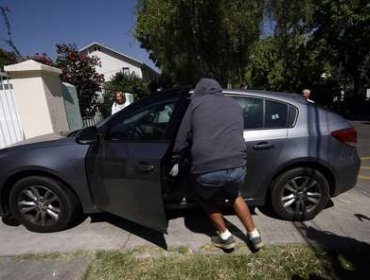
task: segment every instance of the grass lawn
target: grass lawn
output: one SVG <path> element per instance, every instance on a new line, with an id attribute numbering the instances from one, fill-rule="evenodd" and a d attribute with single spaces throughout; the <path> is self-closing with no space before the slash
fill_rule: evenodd
<path id="1" fill-rule="evenodd" d="M 195 254 L 185 248 L 181 248 L 170 252 L 155 254 L 144 251 L 136 250 L 126 252 L 118 251 L 100 251 L 96 253 L 96 257 L 87 270 L 85 277 L 86 280 L 109 279 L 269 279 L 273 280 L 278 279 L 308 279 L 315 276 L 322 277 L 326 279 L 332 279 L 334 276 L 328 267 L 330 267 L 326 259 L 315 255 L 315 253 L 310 247 L 302 245 L 286 245 L 282 246 L 274 246 L 266 248 L 255 254 Z"/>
<path id="2" fill-rule="evenodd" d="M 131 250 L 94 251 L 69 253 L 35 254 L 16 256 L 15 261 L 33 261 L 50 262 L 63 260 L 72 263 L 78 259 L 86 259 L 89 264 L 83 278 L 85 280 L 134 279 L 236 279 L 267 279 L 271 280 L 284 279 L 369 279 L 370 257 L 370 245 L 363 243 L 356 245 L 349 245 L 342 248 L 328 251 L 320 250 L 314 250 L 311 246 L 301 244 L 268 246 L 257 253 L 251 254 L 248 248 L 240 243 L 232 253 L 227 254 L 209 245 L 202 246 L 196 253 L 185 247 L 165 250 L 151 247 L 143 247 Z"/>

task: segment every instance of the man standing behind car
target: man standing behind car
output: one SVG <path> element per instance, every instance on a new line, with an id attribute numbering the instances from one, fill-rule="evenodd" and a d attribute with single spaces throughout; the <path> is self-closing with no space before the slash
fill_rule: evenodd
<path id="1" fill-rule="evenodd" d="M 305 89 L 302 90 L 302 95 L 308 102 L 315 103 L 314 101 L 310 99 L 311 95 L 311 91 L 310 90 L 305 88 Z"/>
<path id="2" fill-rule="evenodd" d="M 190 148 L 191 160 L 191 171 L 195 179 L 195 190 L 197 195 L 201 200 L 206 213 L 217 231 L 217 235 L 211 238 L 212 243 L 217 247 L 224 249 L 232 249 L 236 245 L 233 237 L 227 228 L 222 214 L 215 203 L 217 199 L 229 199 L 233 204 L 236 214 L 243 224 L 247 231 L 247 236 L 254 249 L 260 249 L 263 245 L 260 234 L 256 228 L 248 207 L 245 201 L 240 194 L 239 186 L 243 184 L 246 174 L 246 147 L 243 135 L 243 120 L 241 107 L 230 97 L 224 95 L 218 82 L 208 78 L 203 78 L 197 84 L 189 106 L 184 116 L 177 135 L 173 152 L 174 165 L 170 173 L 173 177 L 178 174 L 178 162 L 183 159 L 187 148 Z"/>

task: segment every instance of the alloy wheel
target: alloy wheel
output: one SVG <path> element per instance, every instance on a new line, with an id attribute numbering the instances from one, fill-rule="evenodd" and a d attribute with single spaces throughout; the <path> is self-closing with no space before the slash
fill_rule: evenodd
<path id="1" fill-rule="evenodd" d="M 20 214 L 26 219 L 32 223 L 36 225 L 47 226 L 53 225 L 57 223 L 59 219 L 61 211 L 61 203 L 60 199 L 53 191 L 46 187 L 38 185 L 34 185 L 28 186 L 20 193 L 17 203 Z"/>
<path id="2" fill-rule="evenodd" d="M 319 183 L 314 179 L 310 177 L 306 176 L 299 176 L 291 179 L 286 183 L 283 189 L 283 193 L 281 198 L 281 202 L 284 208 L 289 212 L 296 215 L 305 214 L 313 212 L 320 202 L 321 195 Z"/>

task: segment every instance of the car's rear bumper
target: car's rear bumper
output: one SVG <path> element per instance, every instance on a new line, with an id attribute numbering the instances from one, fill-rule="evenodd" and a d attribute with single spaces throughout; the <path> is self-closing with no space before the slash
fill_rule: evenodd
<path id="1" fill-rule="evenodd" d="M 361 163 L 360 157 L 358 155 L 356 151 L 353 156 L 349 159 L 351 160 L 344 161 L 339 165 L 337 165 L 336 174 L 336 184 L 334 192 L 332 195 L 333 197 L 338 196 L 338 195 L 351 189 L 356 186 L 357 181 Z"/>

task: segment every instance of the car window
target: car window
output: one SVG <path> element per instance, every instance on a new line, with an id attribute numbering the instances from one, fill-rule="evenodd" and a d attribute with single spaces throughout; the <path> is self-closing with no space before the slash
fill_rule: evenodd
<path id="1" fill-rule="evenodd" d="M 242 108 L 243 110 L 244 125 L 244 129 L 254 129 L 263 128 L 263 99 L 248 97 L 233 97 L 235 101 L 237 101 Z"/>
<path id="2" fill-rule="evenodd" d="M 265 128 L 282 128 L 287 126 L 288 106 L 288 105 L 283 103 L 269 100 L 266 100 L 265 121 Z"/>
<path id="3" fill-rule="evenodd" d="M 175 107 L 175 101 L 158 104 L 143 109 L 139 111 L 137 111 L 110 127 L 108 134 L 108 139 L 115 140 L 143 141 L 162 140 L 165 138 L 166 131 Z"/>

